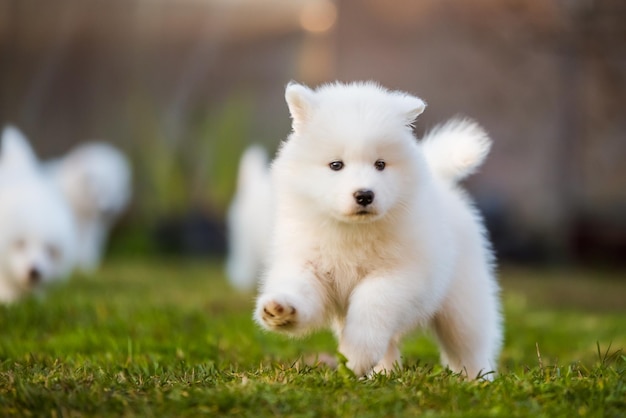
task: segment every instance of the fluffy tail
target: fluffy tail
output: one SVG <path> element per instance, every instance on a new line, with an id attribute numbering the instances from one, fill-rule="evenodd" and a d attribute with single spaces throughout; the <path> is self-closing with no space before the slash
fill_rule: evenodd
<path id="1" fill-rule="evenodd" d="M 491 140 L 482 127 L 470 119 L 452 119 L 443 124 L 438 125 L 425 135 L 422 141 L 422 146 L 427 162 L 434 173 L 445 180 L 454 183 L 458 182 L 476 171 L 485 159 L 491 147 Z"/>

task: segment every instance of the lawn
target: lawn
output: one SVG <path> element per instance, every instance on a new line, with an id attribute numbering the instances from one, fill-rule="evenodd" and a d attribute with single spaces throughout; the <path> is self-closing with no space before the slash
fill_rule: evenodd
<path id="1" fill-rule="evenodd" d="M 0 416 L 271 416 L 513 416 L 558 417 L 589 416 L 626 417 L 626 315 L 626 278 L 623 273 L 587 270 L 503 268 L 501 273 L 506 320 L 506 341 L 501 360 L 501 372 L 494 382 L 464 381 L 437 365 L 437 350 L 429 337 L 417 332 L 406 340 L 403 348 L 404 368 L 399 372 L 366 380 L 355 379 L 341 364 L 336 371 L 318 360 L 334 356 L 336 345 L 329 333 L 319 333 L 305 340 L 292 340 L 260 331 L 250 319 L 254 295 L 237 293 L 229 288 L 219 263 L 179 261 L 117 261 L 112 262 L 94 277 L 75 277 L 67 284 L 53 288 L 44 300 L 33 300 L 0 309 Z"/>

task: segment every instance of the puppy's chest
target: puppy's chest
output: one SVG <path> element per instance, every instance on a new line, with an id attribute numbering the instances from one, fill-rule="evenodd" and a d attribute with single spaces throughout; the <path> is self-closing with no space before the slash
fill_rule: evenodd
<path id="1" fill-rule="evenodd" d="M 366 277 L 386 269 L 390 261 L 390 257 L 385 243 L 378 240 L 362 240 L 357 242 L 352 241 L 334 242 L 334 245 L 320 246 L 317 250 L 316 256 L 311 262 L 314 273 L 326 290 L 329 297 L 338 307 L 346 306 L 351 293 L 356 285 Z"/>

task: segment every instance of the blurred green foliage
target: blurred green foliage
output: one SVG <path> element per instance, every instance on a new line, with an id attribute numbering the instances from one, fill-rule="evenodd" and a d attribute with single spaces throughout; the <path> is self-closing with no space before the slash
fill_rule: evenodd
<path id="1" fill-rule="evenodd" d="M 163 215 L 182 212 L 191 206 L 207 207 L 219 215 L 223 215 L 234 192 L 239 157 L 250 140 L 250 115 L 253 110 L 252 101 L 245 93 L 232 95 L 228 101 L 213 109 L 205 109 L 197 110 L 187 125 L 188 129 L 178 138 L 167 138 L 157 111 L 148 103 L 139 103 L 136 107 L 136 122 L 132 126 L 134 139 L 131 143 L 130 155 L 134 166 L 135 184 L 134 213 L 140 219 L 151 221 Z"/>
<path id="2" fill-rule="evenodd" d="M 162 117 L 155 101 L 150 101 L 147 95 L 134 95 L 128 104 L 128 111 L 132 113 L 132 123 L 125 127 L 130 133 L 131 138 L 124 147 L 132 162 L 134 181 L 132 205 L 119 224 L 115 227 L 110 244 L 110 252 L 114 255 L 149 255 L 159 251 L 159 245 L 155 242 L 155 230 L 165 222 L 183 218 L 193 210 L 214 222 L 222 223 L 230 201 L 235 191 L 239 159 L 242 152 L 255 138 L 250 135 L 252 115 L 254 111 L 253 91 L 241 91 L 229 96 L 228 100 L 197 108 L 182 117 L 178 126 L 182 128 L 168 134 L 167 123 Z"/>

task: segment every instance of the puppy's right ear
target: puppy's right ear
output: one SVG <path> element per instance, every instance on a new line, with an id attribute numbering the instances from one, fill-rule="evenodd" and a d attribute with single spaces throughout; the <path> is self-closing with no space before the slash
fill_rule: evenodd
<path id="1" fill-rule="evenodd" d="M 412 127 L 414 124 L 418 116 L 423 113 L 426 107 L 426 103 L 421 99 L 417 97 L 407 94 L 402 94 L 400 97 L 401 102 L 402 115 L 404 119 L 407 126 Z"/>
<path id="2" fill-rule="evenodd" d="M 292 119 L 292 125 L 293 131 L 297 133 L 307 121 L 309 118 L 314 105 L 314 91 L 303 85 L 291 82 L 286 86 L 285 96 Z"/>
<path id="3" fill-rule="evenodd" d="M 2 135 L 2 140 L 0 152 L 0 164 L 3 168 L 20 169 L 34 169 L 37 165 L 37 158 L 30 144 L 27 139 L 21 131 L 12 125 L 6 125 L 3 130 Z"/>

